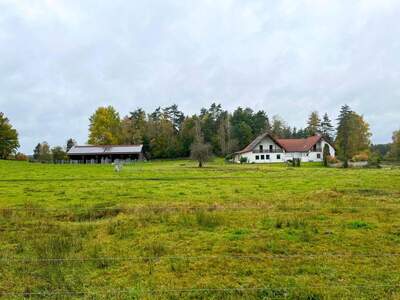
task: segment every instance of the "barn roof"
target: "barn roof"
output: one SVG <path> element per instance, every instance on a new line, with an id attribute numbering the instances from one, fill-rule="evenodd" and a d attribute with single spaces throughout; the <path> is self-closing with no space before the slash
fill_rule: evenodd
<path id="1" fill-rule="evenodd" d="M 74 146 L 66 153 L 69 155 L 91 155 L 112 154 L 136 154 L 142 152 L 142 145 L 87 145 L 82 146 Z"/>

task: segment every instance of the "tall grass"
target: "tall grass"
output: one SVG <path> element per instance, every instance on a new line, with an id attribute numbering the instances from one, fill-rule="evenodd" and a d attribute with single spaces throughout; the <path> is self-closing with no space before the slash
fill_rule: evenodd
<path id="1" fill-rule="evenodd" d="M 21 164 L 0 161 L 0 292 L 15 291 L 20 293 L 16 298 L 46 298 L 39 295 L 30 293 L 63 291 L 72 293 L 53 297 L 59 299 L 346 299 L 396 299 L 400 297 L 400 291 L 390 284 L 400 281 L 396 268 L 400 261 L 397 254 L 400 243 L 399 169 L 343 170 L 321 168 L 316 165 L 288 170 L 285 166 L 225 165 L 221 162 L 211 163 L 201 171 L 190 161 L 153 162 L 126 166 L 119 175 L 107 166 L 89 166 Z M 85 291 L 84 295 L 71 295 L 77 291 Z M 234 290 L 246 286 L 250 290 Z M 361 256 L 375 253 L 381 256 Z"/>

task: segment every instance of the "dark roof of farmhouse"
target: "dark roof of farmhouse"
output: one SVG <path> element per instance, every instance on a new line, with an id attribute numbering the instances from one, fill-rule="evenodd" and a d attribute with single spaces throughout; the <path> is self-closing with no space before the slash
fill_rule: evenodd
<path id="1" fill-rule="evenodd" d="M 310 150 L 323 136 L 317 135 L 306 138 L 298 139 L 278 139 L 274 137 L 269 133 L 265 133 L 260 135 L 256 138 L 247 146 L 242 150 L 235 153 L 239 153 L 238 154 L 252 151 L 266 136 L 270 137 L 276 144 L 282 148 L 287 152 L 306 152 Z"/>
<path id="2" fill-rule="evenodd" d="M 142 145 L 85 145 L 83 146 L 74 146 L 66 153 L 69 155 L 94 155 L 115 154 L 136 154 L 142 152 Z"/>

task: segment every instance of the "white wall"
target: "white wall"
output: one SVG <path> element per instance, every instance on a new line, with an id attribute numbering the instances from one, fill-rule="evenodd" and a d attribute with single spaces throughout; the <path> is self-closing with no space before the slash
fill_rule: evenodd
<path id="1" fill-rule="evenodd" d="M 240 157 L 246 157 L 248 163 L 267 163 L 282 162 L 286 161 L 284 159 L 285 153 L 257 153 L 248 152 L 237 155 L 237 158 L 235 158 L 235 162 L 240 162 Z M 258 159 L 255 159 L 257 155 Z M 277 157 L 280 156 L 280 158 Z"/>
<path id="2" fill-rule="evenodd" d="M 267 136 L 259 143 L 258 143 L 254 149 L 254 150 L 258 150 L 260 149 L 260 145 L 262 145 L 264 150 L 270 150 L 270 146 L 272 146 L 272 149 L 275 150 L 282 150 L 281 147 L 276 144 L 271 138 Z"/>
<path id="3" fill-rule="evenodd" d="M 324 145 L 327 144 L 329 146 L 330 154 L 330 155 L 334 157 L 336 156 L 336 152 L 334 148 L 328 143 L 323 139 L 321 139 L 321 148 L 323 152 Z"/>
<path id="4" fill-rule="evenodd" d="M 335 149 L 328 143 L 323 139 L 322 139 L 316 144 L 317 148 L 319 148 L 322 150 L 319 152 L 315 152 L 311 151 L 307 152 L 308 153 L 302 152 L 286 153 L 286 160 L 288 160 L 294 158 L 300 158 L 302 162 L 322 162 L 323 160 L 323 149 L 326 143 L 329 147 L 330 153 L 331 156 L 335 156 Z"/>
<path id="5" fill-rule="evenodd" d="M 281 152 L 282 153 L 253 153 L 253 151 L 243 153 L 235 156 L 235 162 L 240 162 L 240 157 L 246 157 L 248 163 L 265 163 L 284 162 L 285 153 Z M 271 145 L 273 150 L 282 150 L 271 138 L 267 136 L 255 146 L 254 150 L 256 151 L 260 149 L 260 145 L 264 146 L 263 147 L 263 150 L 270 150 Z"/>

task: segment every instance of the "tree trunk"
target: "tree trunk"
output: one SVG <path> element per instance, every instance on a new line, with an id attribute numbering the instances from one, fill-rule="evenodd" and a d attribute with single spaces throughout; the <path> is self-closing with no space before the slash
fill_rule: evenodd
<path id="1" fill-rule="evenodd" d="M 348 168 L 348 161 L 346 158 L 343 165 L 344 168 Z"/>
<path id="2" fill-rule="evenodd" d="M 201 160 L 200 159 L 198 167 L 201 168 L 202 168 L 203 165 Z"/>

